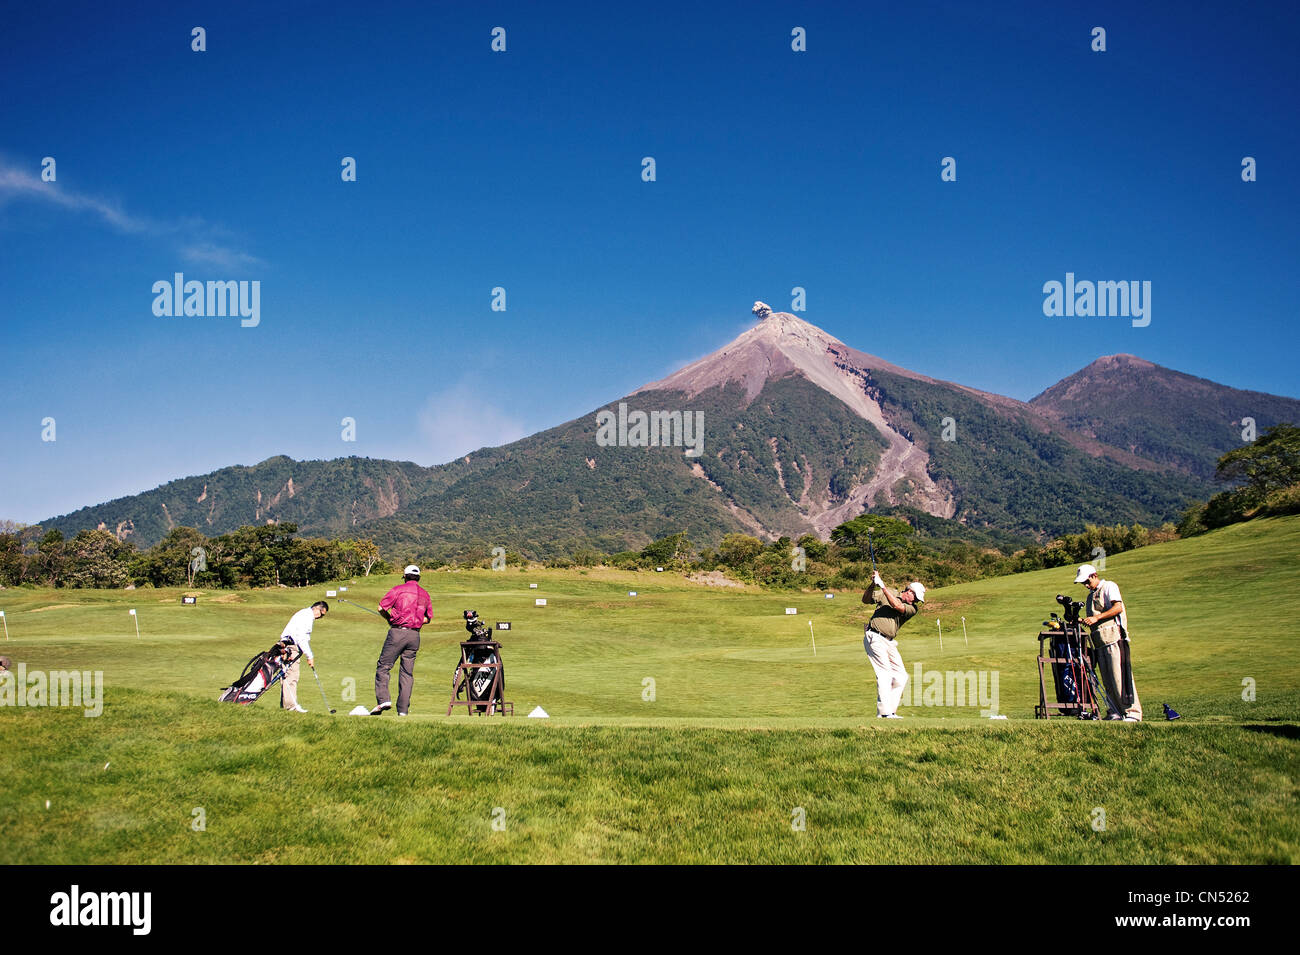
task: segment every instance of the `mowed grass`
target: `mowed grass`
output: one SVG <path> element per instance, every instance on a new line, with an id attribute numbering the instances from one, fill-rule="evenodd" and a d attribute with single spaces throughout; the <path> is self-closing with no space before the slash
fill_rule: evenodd
<path id="1" fill-rule="evenodd" d="M 87 719 L 78 708 L 0 708 L 7 757 L 0 764 L 0 862 L 865 862 L 1296 862 L 1299 851 L 1300 683 L 1294 656 L 1300 628 L 1300 518 L 1258 521 L 1108 559 L 1106 574 L 1122 587 L 1132 623 L 1135 676 L 1149 722 L 1139 725 L 1035 721 L 1037 631 L 1059 592 L 1083 595 L 1066 568 L 934 590 L 924 613 L 905 628 L 899 646 L 909 669 L 997 671 L 1003 722 L 980 718 L 978 706 L 912 706 L 897 723 L 874 719 L 874 678 L 860 643 L 867 609 L 854 593 L 789 595 L 707 588 L 668 574 L 517 570 L 427 574 L 437 619 L 423 634 L 411 719 L 346 717 L 352 705 L 373 703 L 373 668 L 385 628 L 378 619 L 339 602 L 316 630 L 316 656 L 336 717 L 327 715 L 308 671 L 299 689 L 309 715 L 281 713 L 271 696 L 248 708 L 217 704 L 214 697 L 253 653 L 271 644 L 290 615 L 326 589 L 203 594 L 197 607 L 180 606 L 180 591 L 90 592 L 17 589 L 0 592 L 12 639 L 3 652 L 34 670 L 101 670 L 107 691 L 102 716 Z M 464 607 L 514 625 L 502 638 L 514 719 L 445 716 Z M 360 579 L 344 595 L 371 607 L 396 578 Z M 1160 702 L 1171 702 L 1185 718 L 1164 723 Z M 537 704 L 553 715 L 547 722 L 522 717 Z"/>

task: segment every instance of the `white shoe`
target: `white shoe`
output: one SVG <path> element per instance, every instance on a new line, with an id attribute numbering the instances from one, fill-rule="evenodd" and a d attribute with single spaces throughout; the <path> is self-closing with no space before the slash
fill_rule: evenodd
<path id="1" fill-rule="evenodd" d="M 1140 718 L 1130 716 L 1126 716 L 1122 718 L 1122 722 L 1131 723 L 1135 723 L 1142 722 Z"/>
<path id="2" fill-rule="evenodd" d="M 904 718 L 895 713 L 889 714 L 879 714 L 879 718 L 892 719 L 902 719 Z"/>
<path id="3" fill-rule="evenodd" d="M 293 707 L 288 711 L 303 713 L 309 712 L 299 704 Z"/>

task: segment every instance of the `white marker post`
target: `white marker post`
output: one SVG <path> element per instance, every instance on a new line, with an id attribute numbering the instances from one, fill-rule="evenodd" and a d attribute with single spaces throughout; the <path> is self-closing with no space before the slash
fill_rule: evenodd
<path id="1" fill-rule="evenodd" d="M 813 628 L 813 623 L 811 620 L 809 621 L 810 633 L 812 636 L 812 647 L 814 656 L 816 656 L 815 636 L 815 632 Z"/>
<path id="2" fill-rule="evenodd" d="M 966 621 L 964 615 L 961 619 L 963 624 L 963 635 L 967 648 L 969 644 L 966 629 Z"/>
<path id="3" fill-rule="evenodd" d="M 8 641 L 9 637 L 7 627 L 7 619 L 4 611 L 0 611 L 0 621 L 3 621 L 5 636 L 5 640 Z"/>
<path id="4" fill-rule="evenodd" d="M 938 629 L 939 641 L 940 650 L 942 655 L 943 650 L 942 637 L 941 620 L 936 619 L 936 624 Z"/>
<path id="5" fill-rule="evenodd" d="M 138 622 L 138 617 L 136 609 L 130 609 L 129 613 L 133 618 L 138 639 L 140 639 L 140 634 Z"/>

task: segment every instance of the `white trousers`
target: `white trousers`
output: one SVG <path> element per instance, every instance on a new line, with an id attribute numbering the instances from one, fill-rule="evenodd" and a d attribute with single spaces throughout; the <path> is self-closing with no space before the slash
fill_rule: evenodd
<path id="1" fill-rule="evenodd" d="M 896 643 L 868 628 L 864 635 L 864 648 L 876 674 L 878 690 L 877 705 L 877 712 L 880 717 L 896 713 L 908 677 Z"/>

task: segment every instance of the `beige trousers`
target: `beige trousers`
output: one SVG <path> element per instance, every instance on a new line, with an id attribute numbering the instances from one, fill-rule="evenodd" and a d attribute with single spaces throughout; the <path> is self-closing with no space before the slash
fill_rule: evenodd
<path id="1" fill-rule="evenodd" d="M 282 690 L 281 705 L 283 709 L 292 709 L 298 705 L 296 693 L 300 674 L 300 668 L 298 658 L 286 670 L 285 675 L 281 681 Z"/>
<path id="2" fill-rule="evenodd" d="M 1130 647 L 1127 640 L 1121 639 L 1107 646 L 1098 647 L 1094 645 L 1094 654 L 1106 693 L 1119 709 L 1118 714 L 1108 706 L 1107 716 L 1131 717 L 1138 720 L 1142 720 L 1142 710 L 1133 678 L 1130 656 Z"/>

